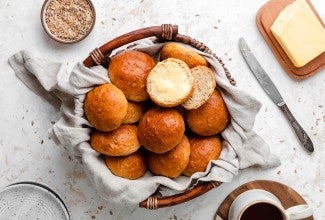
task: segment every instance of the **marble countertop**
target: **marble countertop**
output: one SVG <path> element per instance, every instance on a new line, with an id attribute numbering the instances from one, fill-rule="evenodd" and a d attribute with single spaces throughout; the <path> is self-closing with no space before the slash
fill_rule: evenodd
<path id="1" fill-rule="evenodd" d="M 97 12 L 97 21 L 92 33 L 81 42 L 71 45 L 63 45 L 52 40 L 43 31 L 40 20 L 41 1 L 1 0 L 0 5 L 0 95 L 0 188 L 24 178 L 45 183 L 61 194 L 72 212 L 75 219 L 212 219 L 220 203 L 233 189 L 246 182 L 258 179 L 268 179 L 287 184 L 300 193 L 313 208 L 315 213 L 315 219 L 325 219 L 325 146 L 325 69 L 303 81 L 296 81 L 286 74 L 277 61 L 256 27 L 255 16 L 258 10 L 266 1 L 262 0 L 247 1 L 231 0 L 208 1 L 182 0 L 167 0 L 161 1 L 147 0 L 127 1 L 99 0 L 93 1 Z M 282 164 L 278 167 L 266 170 L 251 168 L 244 170 L 230 183 L 225 184 L 187 203 L 172 207 L 153 211 L 137 208 L 130 210 L 106 202 L 96 192 L 79 164 L 66 154 L 64 149 L 55 145 L 46 132 L 59 117 L 59 113 L 50 105 L 32 92 L 17 78 L 6 60 L 16 52 L 23 49 L 32 50 L 41 57 L 64 63 L 70 70 L 75 63 L 84 59 L 91 50 L 116 37 L 127 32 L 143 27 L 162 24 L 163 23 L 179 24 L 179 33 L 186 34 L 203 42 L 222 58 L 239 86 L 260 100 L 263 105 L 256 119 L 254 130 L 270 145 L 272 152 L 280 157 Z M 241 57 L 237 44 L 239 37 L 244 37 L 251 46 L 255 54 L 278 88 L 294 115 L 313 140 L 315 151 L 311 156 L 304 150 L 281 112 L 271 101 L 259 85 Z M 311 0 L 324 21 L 325 19 L 325 2 L 321 0 Z"/>

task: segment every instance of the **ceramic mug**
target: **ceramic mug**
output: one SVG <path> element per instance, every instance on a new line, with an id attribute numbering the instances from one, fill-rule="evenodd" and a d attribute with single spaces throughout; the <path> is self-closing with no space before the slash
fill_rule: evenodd
<path id="1" fill-rule="evenodd" d="M 228 220 L 238 220 L 251 219 L 248 215 L 254 216 L 259 215 L 261 219 L 265 219 L 268 217 L 273 217 L 269 219 L 293 220 L 296 220 L 306 218 L 312 216 L 313 212 L 309 205 L 299 205 L 284 209 L 280 201 L 276 196 L 269 192 L 264 190 L 258 189 L 253 189 L 245 192 L 239 195 L 233 202 L 230 207 L 228 215 Z M 278 216 L 278 218 L 275 217 Z"/>

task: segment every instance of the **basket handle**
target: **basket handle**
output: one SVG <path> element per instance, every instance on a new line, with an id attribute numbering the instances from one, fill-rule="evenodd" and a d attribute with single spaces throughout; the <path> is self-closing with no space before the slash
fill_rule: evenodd
<path id="1" fill-rule="evenodd" d="M 176 195 L 162 197 L 159 192 L 152 195 L 150 197 L 143 201 L 139 203 L 139 207 L 149 209 L 155 209 L 173 206 L 176 205 L 186 202 L 195 198 L 209 191 L 214 188 L 218 187 L 223 183 L 221 182 L 215 181 L 212 181 L 208 182 L 203 182 L 197 185 L 191 189 L 185 191 L 185 192 L 178 194 L 174 194 Z"/>
<path id="2" fill-rule="evenodd" d="M 120 47 L 138 40 L 154 36 L 159 39 L 161 38 L 170 40 L 174 38 L 174 37 L 178 32 L 178 25 L 164 24 L 160 26 L 153 26 L 140 29 L 127 33 L 116 38 L 108 42 L 100 47 L 93 50 L 87 58 L 83 62 L 86 67 L 90 67 L 104 63 L 111 53 L 114 50 Z"/>

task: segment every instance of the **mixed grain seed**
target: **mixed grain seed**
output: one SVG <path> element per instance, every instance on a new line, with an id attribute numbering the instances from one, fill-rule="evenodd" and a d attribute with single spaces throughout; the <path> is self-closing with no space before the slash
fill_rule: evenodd
<path id="1" fill-rule="evenodd" d="M 86 35 L 90 28 L 91 28 L 94 21 L 94 14 L 91 6 L 89 2 L 85 0 L 51 0 L 46 8 L 45 17 L 45 21 L 47 26 L 49 30 L 55 37 L 60 39 L 64 41 L 74 41 L 79 39 Z"/>

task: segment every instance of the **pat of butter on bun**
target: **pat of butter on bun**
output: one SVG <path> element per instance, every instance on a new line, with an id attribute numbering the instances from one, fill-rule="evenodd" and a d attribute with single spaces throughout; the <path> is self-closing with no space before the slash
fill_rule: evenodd
<path id="1" fill-rule="evenodd" d="M 149 95 L 153 102 L 160 106 L 165 107 L 173 107 L 178 105 L 182 103 L 188 99 L 191 95 L 193 91 L 194 87 L 194 79 L 189 68 L 185 62 L 181 60 L 173 58 L 169 58 L 158 63 L 151 71 L 148 76 L 146 85 L 147 91 Z"/>

